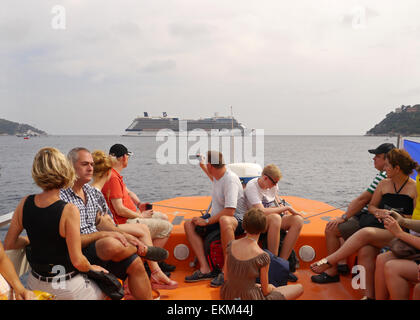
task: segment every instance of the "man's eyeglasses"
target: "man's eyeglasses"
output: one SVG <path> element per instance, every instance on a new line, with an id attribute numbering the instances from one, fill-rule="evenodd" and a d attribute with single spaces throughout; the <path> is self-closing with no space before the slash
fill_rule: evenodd
<path id="1" fill-rule="evenodd" d="M 278 182 L 275 182 L 274 179 L 267 175 L 264 175 L 274 184 L 272 185 L 277 185 Z"/>

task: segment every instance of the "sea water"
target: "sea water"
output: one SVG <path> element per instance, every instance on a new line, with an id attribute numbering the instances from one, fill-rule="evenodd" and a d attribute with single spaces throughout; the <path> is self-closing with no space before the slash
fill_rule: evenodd
<path id="1" fill-rule="evenodd" d="M 66 154 L 73 147 L 85 147 L 92 151 L 98 149 L 107 152 L 112 144 L 123 143 L 134 155 L 129 159 L 128 166 L 122 172 L 126 185 L 139 196 L 141 201 L 153 202 L 165 199 L 182 196 L 208 196 L 211 189 L 210 181 L 197 164 L 191 164 L 189 160 L 184 163 L 160 164 L 156 157 L 159 148 L 164 143 L 152 137 L 90 136 L 50 136 L 25 139 L 12 136 L 0 136 L 0 215 L 13 211 L 22 197 L 29 194 L 41 192 L 31 178 L 31 170 L 33 159 L 37 151 L 43 147 L 54 147 Z M 373 155 L 367 152 L 385 142 L 398 143 L 396 138 L 364 136 L 265 136 L 263 140 L 264 146 L 263 165 L 274 163 L 281 169 L 283 177 L 279 183 L 280 194 L 297 196 L 320 201 L 339 207 L 347 205 L 351 200 L 365 190 L 377 172 L 373 165 Z M 4 239 L 5 227 L 0 232 L 0 239 Z M 187 202 L 183 207 L 188 207 Z"/>

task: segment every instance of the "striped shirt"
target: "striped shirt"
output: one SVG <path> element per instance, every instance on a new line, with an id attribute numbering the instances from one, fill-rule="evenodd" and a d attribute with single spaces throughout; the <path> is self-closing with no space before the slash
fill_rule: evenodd
<path id="1" fill-rule="evenodd" d="M 366 191 L 367 191 L 372 194 L 373 194 L 377 187 L 380 181 L 387 178 L 386 172 L 384 171 L 380 171 L 375 177 L 370 185 L 367 189 Z M 368 212 L 368 205 L 367 205 L 361 210 Z"/>
<path id="2" fill-rule="evenodd" d="M 372 194 L 373 194 L 377 187 L 380 181 L 387 178 L 387 176 L 385 171 L 382 171 L 377 174 L 371 184 L 366 190 Z"/>

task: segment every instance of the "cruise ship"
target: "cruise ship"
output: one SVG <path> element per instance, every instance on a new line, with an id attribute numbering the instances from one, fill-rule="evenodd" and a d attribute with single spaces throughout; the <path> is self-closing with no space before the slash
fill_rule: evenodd
<path id="1" fill-rule="evenodd" d="M 155 136 L 160 130 L 165 129 L 171 130 L 173 132 L 177 135 L 181 132 L 188 132 L 189 135 L 209 135 L 246 135 L 252 133 L 253 130 L 247 129 L 244 125 L 240 123 L 232 116 L 219 116 L 216 112 L 215 116 L 196 120 L 192 119 L 180 119 L 177 117 L 168 117 L 167 113 L 163 112 L 162 116 L 149 116 L 148 112 L 144 112 L 144 116 L 135 118 L 129 127 L 125 130 L 125 134 L 122 136 Z"/>

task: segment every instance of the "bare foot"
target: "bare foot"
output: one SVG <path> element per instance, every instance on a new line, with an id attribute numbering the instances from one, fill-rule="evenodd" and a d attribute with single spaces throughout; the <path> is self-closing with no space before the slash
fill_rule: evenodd
<path id="1" fill-rule="evenodd" d="M 332 267 L 332 265 L 328 262 L 329 261 L 325 258 L 317 262 L 312 264 L 311 265 L 310 267 L 312 271 L 318 274 L 320 274 L 328 269 Z"/>
<path id="2" fill-rule="evenodd" d="M 178 287 L 178 283 L 168 278 L 161 270 L 157 269 L 156 270 L 152 272 L 150 279 L 151 279 L 152 288 L 157 289 L 165 289 L 169 290 L 170 289 L 174 289 Z"/>

